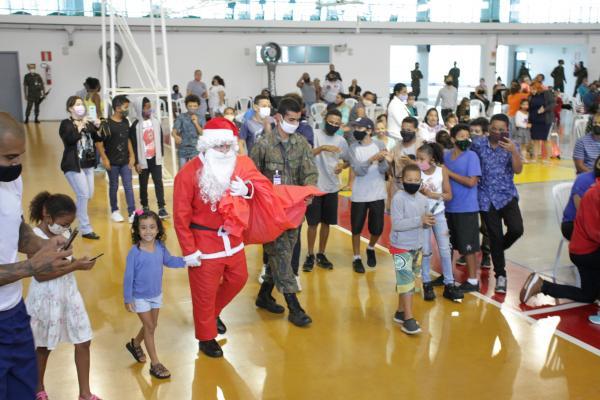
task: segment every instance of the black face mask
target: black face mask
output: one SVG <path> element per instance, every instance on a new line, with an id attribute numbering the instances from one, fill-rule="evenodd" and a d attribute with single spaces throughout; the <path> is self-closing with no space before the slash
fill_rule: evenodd
<path id="1" fill-rule="evenodd" d="M 466 151 L 470 148 L 471 144 L 471 141 L 467 139 L 465 140 L 460 140 L 455 142 L 457 147 L 462 151 Z"/>
<path id="2" fill-rule="evenodd" d="M 406 192 L 412 195 L 419 191 L 421 184 L 409 183 L 403 183 L 403 187 L 405 191 Z"/>
<path id="3" fill-rule="evenodd" d="M 11 182 L 15 180 L 21 175 L 22 170 L 22 166 L 23 165 L 19 164 L 18 165 L 4 166 L 0 166 L 0 182 Z"/>
<path id="4" fill-rule="evenodd" d="M 324 129 L 327 135 L 332 136 L 339 130 L 339 127 L 337 126 L 332 125 L 326 122 L 325 125 L 325 129 Z"/>
<path id="5" fill-rule="evenodd" d="M 412 141 L 415 138 L 416 134 L 415 132 L 409 131 L 404 131 L 404 130 L 400 132 L 404 143 L 408 143 Z"/>
<path id="6" fill-rule="evenodd" d="M 594 135 L 600 135 L 600 126 L 598 125 L 596 125 L 592 127 L 592 131 Z"/>
<path id="7" fill-rule="evenodd" d="M 367 133 L 366 131 L 359 131 L 355 130 L 354 132 L 353 130 L 353 135 L 356 140 L 360 142 L 366 137 Z"/>

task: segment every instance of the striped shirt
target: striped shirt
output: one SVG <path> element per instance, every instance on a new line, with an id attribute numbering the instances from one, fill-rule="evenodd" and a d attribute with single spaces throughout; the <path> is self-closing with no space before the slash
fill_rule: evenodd
<path id="1" fill-rule="evenodd" d="M 596 139 L 594 137 L 591 133 L 589 133 L 577 140 L 574 148 L 573 155 L 573 159 L 578 160 L 583 160 L 585 166 L 593 171 L 594 166 L 594 162 L 600 154 L 600 138 Z"/>

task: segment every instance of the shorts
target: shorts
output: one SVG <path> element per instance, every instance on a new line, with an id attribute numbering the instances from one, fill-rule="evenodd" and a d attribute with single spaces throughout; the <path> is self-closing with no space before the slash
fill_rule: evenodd
<path id="1" fill-rule="evenodd" d="M 159 309 L 162 304 L 162 294 L 156 297 L 147 299 L 134 299 L 134 304 L 135 312 L 138 313 L 148 312 L 152 309 Z"/>
<path id="2" fill-rule="evenodd" d="M 351 202 L 351 230 L 353 235 L 359 235 L 362 231 L 368 215 L 368 230 L 370 234 L 375 236 L 383 234 L 384 222 L 385 200 L 377 200 L 370 202 Z"/>
<path id="3" fill-rule="evenodd" d="M 473 254 L 480 251 L 479 230 L 479 216 L 477 212 L 453 213 L 447 212 L 446 217 L 450 234 L 450 240 L 452 247 L 462 255 L 466 255 Z"/>
<path id="4" fill-rule="evenodd" d="M 396 275 L 396 290 L 398 294 L 404 294 L 413 293 L 415 290 L 415 279 L 420 276 L 421 272 L 420 272 L 422 260 L 422 249 L 418 250 L 409 250 L 404 252 L 400 252 L 392 254 L 393 261 Z"/>
<path id="5" fill-rule="evenodd" d="M 525 128 L 515 128 L 512 133 L 512 138 L 515 142 L 521 146 L 527 145 L 530 141 L 530 134 L 529 129 Z"/>
<path id="6" fill-rule="evenodd" d="M 322 196 L 315 196 L 313 199 L 311 204 L 307 207 L 306 214 L 307 224 L 310 226 L 315 226 L 321 223 L 329 225 L 337 225 L 338 203 L 338 192 L 333 193 L 328 193 Z"/>

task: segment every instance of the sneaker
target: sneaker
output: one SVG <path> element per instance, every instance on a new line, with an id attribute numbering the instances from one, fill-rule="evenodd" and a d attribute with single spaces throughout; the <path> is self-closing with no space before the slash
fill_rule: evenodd
<path id="1" fill-rule="evenodd" d="M 133 224 L 135 217 L 135 212 L 132 212 L 128 218 L 128 222 L 131 224 Z"/>
<path id="2" fill-rule="evenodd" d="M 542 284 L 543 283 L 541 277 L 535 273 L 531 273 L 527 279 L 520 293 L 520 299 L 523 304 L 527 303 L 530 298 L 540 293 Z"/>
<path id="3" fill-rule="evenodd" d="M 306 257 L 305 261 L 303 264 L 303 271 L 306 272 L 310 272 L 313 270 L 315 262 L 315 256 L 311 254 L 308 254 Z"/>
<path id="4" fill-rule="evenodd" d="M 359 258 L 360 259 L 355 259 L 352 263 L 353 268 L 356 273 L 365 273 L 365 269 L 361 259 Z"/>
<path id="5" fill-rule="evenodd" d="M 324 253 L 317 253 L 316 258 L 317 265 L 322 268 L 327 269 L 333 269 L 333 265 L 327 258 Z"/>
<path id="6" fill-rule="evenodd" d="M 464 255 L 461 255 L 456 262 L 456 264 L 462 266 L 466 266 L 466 259 Z"/>
<path id="7" fill-rule="evenodd" d="M 396 311 L 393 318 L 393 321 L 397 323 L 402 324 L 404 323 L 404 312 L 402 311 Z"/>
<path id="8" fill-rule="evenodd" d="M 489 255 L 484 255 L 482 258 L 481 265 L 481 269 L 491 269 L 491 259 Z"/>
<path id="9" fill-rule="evenodd" d="M 302 287 L 301 283 L 300 278 L 299 276 L 295 276 L 296 281 L 297 283 L 298 291 L 300 292 L 302 291 Z"/>
<path id="10" fill-rule="evenodd" d="M 373 249 L 368 249 L 366 250 L 367 260 L 367 265 L 372 268 L 374 268 L 375 267 L 377 263 L 376 261 L 375 250 Z"/>
<path id="11" fill-rule="evenodd" d="M 166 219 L 170 217 L 169 213 L 168 213 L 164 207 L 159 209 L 158 215 L 160 219 Z"/>
<path id="12" fill-rule="evenodd" d="M 402 331 L 410 335 L 412 335 L 417 334 L 421 332 L 421 329 L 418 323 L 414 318 L 410 318 L 410 319 L 404 321 L 401 328 Z"/>
<path id="13" fill-rule="evenodd" d="M 452 301 L 457 301 L 457 302 L 463 299 L 464 297 L 463 293 L 460 292 L 457 287 L 453 284 L 449 284 L 445 286 L 443 294 L 443 297 L 448 299 Z"/>
<path id="14" fill-rule="evenodd" d="M 433 289 L 433 286 L 429 282 L 427 283 L 423 283 L 423 297 L 425 301 L 433 301 L 436 297 L 435 293 Z"/>
<path id="15" fill-rule="evenodd" d="M 264 276 L 266 273 L 266 269 L 267 265 L 265 264 L 263 264 L 263 265 L 260 272 L 258 276 L 258 282 L 262 284 L 264 280 Z"/>
<path id="16" fill-rule="evenodd" d="M 444 286 L 444 277 L 443 275 L 439 275 L 437 278 L 429 282 L 432 286 L 436 287 L 437 286 Z"/>
<path id="17" fill-rule="evenodd" d="M 99 240 L 100 238 L 101 237 L 94 232 L 89 232 L 91 233 L 82 234 L 82 237 L 86 239 L 95 240 Z"/>
<path id="18" fill-rule="evenodd" d="M 117 222 L 119 223 L 124 221 L 124 219 L 122 215 L 121 215 L 119 211 L 114 211 L 111 215 L 111 219 L 113 222 Z"/>
<path id="19" fill-rule="evenodd" d="M 479 283 L 479 282 L 475 285 L 472 284 L 467 281 L 464 281 L 457 289 L 464 293 L 471 292 L 478 292 L 480 288 Z"/>
<path id="20" fill-rule="evenodd" d="M 146 206 L 144 206 L 143 208 L 142 206 L 142 210 L 145 214 L 146 213 L 150 211 L 150 208 Z"/>
<path id="21" fill-rule="evenodd" d="M 499 276 L 496 279 L 495 293 L 501 293 L 505 294 L 507 289 L 507 280 L 505 276 Z"/>

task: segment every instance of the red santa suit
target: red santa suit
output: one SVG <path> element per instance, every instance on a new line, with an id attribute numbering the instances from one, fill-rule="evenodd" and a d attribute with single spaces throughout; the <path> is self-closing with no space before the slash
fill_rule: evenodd
<path id="1" fill-rule="evenodd" d="M 204 164 L 204 150 L 223 144 L 230 144 L 237 149 L 237 140 L 233 133 L 238 129 L 231 122 L 223 118 L 215 118 L 208 122 L 199 141 L 200 155 L 186 164 L 176 175 L 174 189 L 174 226 L 186 262 L 197 259 L 201 260 L 201 266 L 188 268 L 193 310 L 196 338 L 201 341 L 213 340 L 217 335 L 216 320 L 222 310 L 242 289 L 248 277 L 243 238 L 248 239 L 248 243 L 262 243 L 272 241 L 284 231 L 301 223 L 306 207 L 304 201 L 306 197 L 323 194 L 315 187 L 275 186 L 257 170 L 252 160 L 246 156 L 237 156 L 231 179 L 240 178 L 248 187 L 247 195 L 234 197 L 228 189 L 217 204 L 211 204 L 201 193 L 200 177 Z"/>

